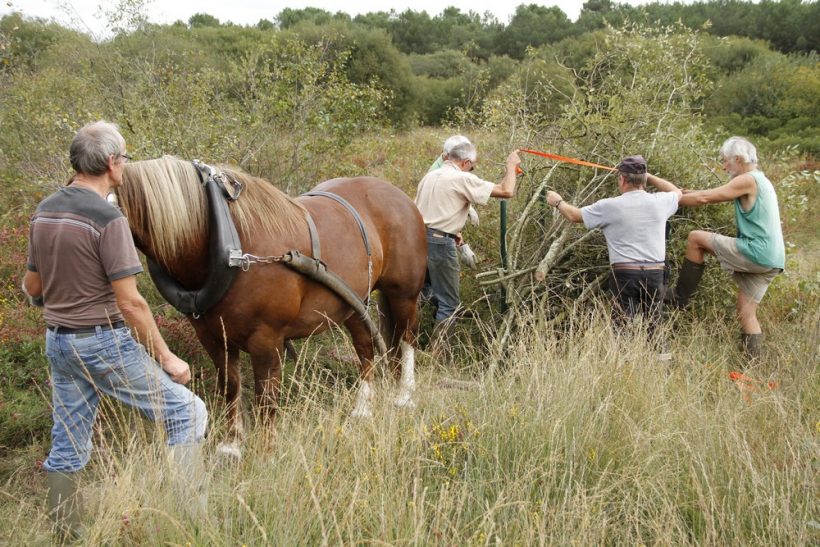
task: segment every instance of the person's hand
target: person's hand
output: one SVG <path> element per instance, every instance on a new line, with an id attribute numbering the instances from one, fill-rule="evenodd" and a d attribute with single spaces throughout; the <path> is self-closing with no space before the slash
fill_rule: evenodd
<path id="1" fill-rule="evenodd" d="M 28 290 L 26 288 L 25 281 L 21 285 L 22 290 L 28 302 L 31 306 L 44 307 L 44 300 L 42 295 L 35 297 L 29 294 Z"/>
<path id="2" fill-rule="evenodd" d="M 549 205 L 554 207 L 562 201 L 563 201 L 562 197 L 556 192 L 552 191 L 548 191 L 547 196 L 547 201 Z"/>
<path id="3" fill-rule="evenodd" d="M 477 212 L 474 207 L 470 206 L 468 210 L 468 220 L 470 224 L 474 226 L 478 226 L 479 224 L 479 217 Z"/>
<path id="4" fill-rule="evenodd" d="M 190 368 L 187 362 L 184 361 L 172 353 L 161 360 L 161 365 L 163 369 L 175 383 L 182 384 L 187 384 L 191 378 Z"/>
<path id="5" fill-rule="evenodd" d="M 467 243 L 465 243 L 457 247 L 458 255 L 461 262 L 463 264 L 469 268 L 474 269 L 476 268 L 477 259 L 475 254 Z"/>
<path id="6" fill-rule="evenodd" d="M 460 246 L 464 244 L 464 240 L 462 235 L 461 232 L 459 232 L 455 234 L 456 236 L 455 242 L 457 246 Z"/>
<path id="7" fill-rule="evenodd" d="M 515 171 L 518 166 L 520 165 L 521 161 L 520 157 L 518 155 L 518 150 L 513 150 L 508 156 L 506 162 L 507 169 Z"/>

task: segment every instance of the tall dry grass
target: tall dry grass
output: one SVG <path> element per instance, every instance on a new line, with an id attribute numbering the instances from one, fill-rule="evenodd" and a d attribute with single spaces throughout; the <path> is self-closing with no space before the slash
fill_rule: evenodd
<path id="1" fill-rule="evenodd" d="M 733 327 L 718 314 L 670 330 L 674 361 L 661 364 L 639 331 L 614 333 L 603 309 L 575 314 L 561 332 L 545 328 L 533 316 L 523 318 L 494 378 L 487 376 L 487 347 L 454 340 L 418 354 L 419 383 L 415 411 L 397 410 L 391 404 L 392 383 L 380 380 L 373 420 L 351 420 L 353 393 L 342 381 L 330 381 L 316 351 L 303 351 L 272 436 L 252 426 L 239 463 L 220 464 L 212 455 L 221 435 L 218 420 L 205 446 L 208 502 L 204 511 L 196 511 L 196 499 L 175 492 L 160 433 L 126 413 L 105 423 L 112 433 L 103 437 L 83 480 L 88 544 L 144 545 L 465 544 L 708 544 L 807 545 L 820 541 L 817 519 L 818 425 L 816 344 L 797 343 L 817 329 L 817 314 L 807 314 L 795 324 L 773 326 L 764 362 L 744 371 L 747 376 L 778 385 L 741 392 L 727 376 L 740 363 Z M 0 487 L 0 543 L 44 545 L 50 541 L 48 520 L 44 513 L 42 476 L 23 468 Z M 335 341 L 344 352 L 347 342 L 341 337 Z"/>

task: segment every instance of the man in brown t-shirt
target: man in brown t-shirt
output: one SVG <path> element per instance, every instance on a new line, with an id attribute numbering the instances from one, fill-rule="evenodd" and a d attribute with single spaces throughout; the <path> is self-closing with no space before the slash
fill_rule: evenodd
<path id="1" fill-rule="evenodd" d="M 80 129 L 71 144 L 70 161 L 76 172 L 70 183 L 39 203 L 31 222 L 27 267 L 22 289 L 32 298 L 42 299 L 46 324 L 46 351 L 51 371 L 53 415 L 52 446 L 43 466 L 48 473 L 50 511 L 57 524 L 60 541 L 78 537 L 82 532 L 75 474 L 87 464 L 91 451 L 91 435 L 101 392 L 141 410 L 150 419 L 163 423 L 176 460 L 195 460 L 195 448 L 204 436 L 208 416 L 203 401 L 182 385 L 190 381 L 189 365 L 170 351 L 159 332 L 148 305 L 137 289 L 136 274 L 143 272 L 125 216 L 105 199 L 111 190 L 120 185 L 127 156 L 124 140 L 115 125 L 98 121 Z M 126 323 L 135 331 L 137 338 L 153 351 L 154 359 L 133 337 Z M 179 461 L 184 465 L 195 465 L 195 461 Z"/>
<path id="2" fill-rule="evenodd" d="M 427 230 L 428 254 L 428 280 L 423 291 L 423 296 L 433 301 L 437 308 L 435 318 L 437 324 L 451 317 L 459 305 L 459 264 L 456 245 L 461 242 L 460 233 L 467 219 L 470 204 L 486 204 L 490 197 L 509 198 L 515 195 L 516 169 L 521 162 L 516 151 L 511 152 L 506 161 L 506 172 L 500 184 L 483 180 L 472 173 L 477 157 L 477 151 L 472 143 L 466 142 L 453 147 L 450 151 L 448 158 L 441 167 L 427 173 L 418 186 L 415 202 L 423 217 Z"/>

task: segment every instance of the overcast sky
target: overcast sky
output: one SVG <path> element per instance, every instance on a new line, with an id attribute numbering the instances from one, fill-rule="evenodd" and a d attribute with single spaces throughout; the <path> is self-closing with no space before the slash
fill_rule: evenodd
<path id="1" fill-rule="evenodd" d="M 585 0 L 550 0 L 544 1 L 522 0 L 474 0 L 470 2 L 459 2 L 447 0 L 212 0 L 136 0 L 145 2 L 150 22 L 171 23 L 177 20 L 187 21 L 190 16 L 196 13 L 208 13 L 223 22 L 231 22 L 243 25 L 254 25 L 261 19 L 273 20 L 278 13 L 286 7 L 298 9 L 310 6 L 333 12 L 342 11 L 354 16 L 361 13 L 395 10 L 399 13 L 407 9 L 426 12 L 432 16 L 439 14 L 446 6 L 455 5 L 463 12 L 474 11 L 482 14 L 488 10 L 500 21 L 506 24 L 519 4 L 536 4 L 548 6 L 557 6 L 574 22 L 577 18 Z M 105 0 L 0 0 L 0 16 L 17 10 L 28 16 L 54 19 L 66 26 L 98 35 L 105 32 L 106 17 L 101 15 L 100 6 L 104 6 L 108 10 L 117 5 L 117 1 Z M 618 0 L 617 3 L 644 4 L 651 0 Z"/>

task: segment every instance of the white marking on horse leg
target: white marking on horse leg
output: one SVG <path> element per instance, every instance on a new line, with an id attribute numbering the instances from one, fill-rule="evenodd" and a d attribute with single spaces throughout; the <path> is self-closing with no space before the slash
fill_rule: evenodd
<path id="1" fill-rule="evenodd" d="M 399 393 L 394 402 L 395 407 L 414 407 L 415 403 L 412 399 L 413 392 L 415 391 L 414 362 L 414 348 L 408 343 L 403 340 L 400 344 L 401 358 L 401 376 L 400 380 Z"/>
<path id="2" fill-rule="evenodd" d="M 351 414 L 352 417 L 357 418 L 368 418 L 372 417 L 372 413 L 370 404 L 370 400 L 372 395 L 372 389 L 369 382 L 365 380 L 363 380 L 360 385 L 355 406 Z"/>
<path id="3" fill-rule="evenodd" d="M 229 443 L 222 443 L 217 447 L 216 454 L 219 461 L 224 463 L 237 462 L 241 460 L 241 450 L 239 444 L 236 442 L 231 442 Z"/>

